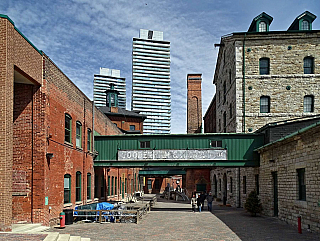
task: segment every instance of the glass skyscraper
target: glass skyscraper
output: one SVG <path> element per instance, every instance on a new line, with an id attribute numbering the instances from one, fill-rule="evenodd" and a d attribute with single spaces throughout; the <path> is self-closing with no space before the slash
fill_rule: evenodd
<path id="1" fill-rule="evenodd" d="M 126 85 L 125 78 L 121 78 L 120 75 L 120 70 L 105 68 L 100 68 L 100 74 L 98 74 L 94 75 L 94 92 L 93 96 L 94 102 L 96 106 L 106 106 L 106 91 L 110 89 L 110 84 L 113 83 L 114 85 L 115 90 L 119 91 L 120 93 L 118 97 L 118 106 L 122 108 L 126 109 Z"/>
<path id="2" fill-rule="evenodd" d="M 132 59 L 132 100 L 131 105 L 133 111 L 138 111 L 148 117 L 144 122 L 144 134 L 169 134 L 171 126 L 171 108 L 170 75 L 170 41 L 163 41 L 163 32 L 140 29 L 140 34 L 139 38 L 133 38 Z"/>

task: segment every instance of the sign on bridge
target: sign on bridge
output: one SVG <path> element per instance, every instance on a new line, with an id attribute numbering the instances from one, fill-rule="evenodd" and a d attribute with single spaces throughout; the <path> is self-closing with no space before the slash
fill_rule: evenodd
<path id="1" fill-rule="evenodd" d="M 209 160 L 207 161 L 216 160 L 227 160 L 227 150 L 217 149 L 200 149 L 196 150 L 118 150 L 118 160 L 121 161 L 149 161 L 170 160 L 174 161 L 179 160 Z"/>

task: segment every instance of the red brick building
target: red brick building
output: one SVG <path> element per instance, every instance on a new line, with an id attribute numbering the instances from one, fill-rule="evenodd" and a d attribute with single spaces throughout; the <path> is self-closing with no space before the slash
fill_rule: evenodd
<path id="1" fill-rule="evenodd" d="M 93 163 L 96 154 L 94 146 L 94 135 L 114 135 L 122 133 L 70 80 L 54 63 L 47 55 L 37 49 L 14 25 L 13 21 L 7 15 L 0 15 L 0 121 L 0 215 L 1 231 L 11 230 L 11 224 L 22 221 L 33 223 L 41 223 L 46 225 L 57 222 L 59 213 L 65 208 L 72 208 L 76 205 L 80 205 L 101 200 L 102 190 L 108 185 L 107 181 L 110 175 L 117 176 L 114 189 L 118 193 L 122 182 L 128 182 L 126 192 L 132 192 L 137 184 L 137 170 L 131 169 L 120 170 L 115 168 L 107 169 L 109 173 L 101 173 L 101 168 L 94 168 Z M 121 174 L 124 180 L 120 179 Z"/>
<path id="2" fill-rule="evenodd" d="M 204 118 L 204 133 L 215 133 L 217 132 L 216 125 L 216 97 L 214 96 L 205 114 L 203 120 Z"/>

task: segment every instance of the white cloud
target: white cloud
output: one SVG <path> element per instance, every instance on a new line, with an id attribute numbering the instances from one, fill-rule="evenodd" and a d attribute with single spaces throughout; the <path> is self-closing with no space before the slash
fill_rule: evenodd
<path id="1" fill-rule="evenodd" d="M 282 24 L 289 25 L 297 15 L 305 11 L 294 1 L 283 3 L 273 0 L 266 6 L 251 0 L 245 1 L 222 1 L 150 0 L 146 1 L 110 0 L 78 0 L 68 1 L 60 0 L 54 1 L 46 0 L 42 1 L 28 0 L 5 0 L 0 2 L 1 13 L 8 15 L 27 38 L 38 48 L 43 50 L 88 97 L 92 99 L 92 87 L 93 75 L 99 72 L 99 67 L 121 69 L 121 75 L 127 79 L 128 103 L 131 99 L 131 65 L 132 37 L 138 37 L 140 28 L 163 31 L 165 40 L 171 41 L 172 133 L 186 133 L 186 77 L 188 73 L 203 73 L 203 82 L 202 86 L 203 106 L 203 114 L 210 103 L 215 91 L 212 81 L 218 49 L 213 49 L 213 44 L 219 42 L 221 35 L 247 30 L 253 18 L 264 11 L 275 18 L 270 28 L 277 30 L 284 30 L 288 27 Z M 303 8 L 310 6 L 308 10 L 316 14 L 320 12 L 320 5 L 314 0 L 304 1 Z M 319 29 L 320 24 L 315 20 L 314 29 Z"/>

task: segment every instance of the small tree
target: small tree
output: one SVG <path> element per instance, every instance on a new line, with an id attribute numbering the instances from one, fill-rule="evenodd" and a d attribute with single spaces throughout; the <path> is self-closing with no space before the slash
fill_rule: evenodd
<path id="1" fill-rule="evenodd" d="M 247 199 L 246 198 L 245 209 L 253 215 L 251 216 L 256 216 L 257 213 L 261 213 L 262 209 L 262 205 L 255 190 L 251 192 L 250 193 Z"/>

